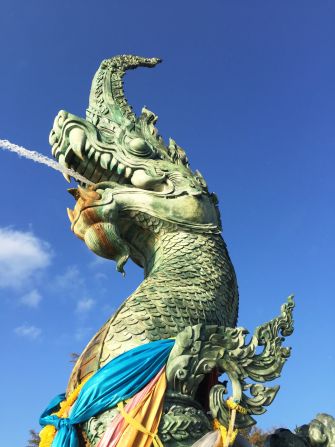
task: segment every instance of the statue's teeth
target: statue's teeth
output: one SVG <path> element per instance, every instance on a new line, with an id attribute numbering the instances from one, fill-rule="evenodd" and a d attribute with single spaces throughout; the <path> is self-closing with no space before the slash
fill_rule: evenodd
<path id="1" fill-rule="evenodd" d="M 98 151 L 95 151 L 94 155 L 94 159 L 96 163 L 98 163 L 101 155 Z"/>
<path id="2" fill-rule="evenodd" d="M 130 167 L 126 167 L 125 170 L 125 178 L 127 178 L 127 179 L 131 177 L 133 171 L 132 170 Z"/>
<path id="3" fill-rule="evenodd" d="M 64 154 L 65 158 L 65 161 L 68 168 L 70 164 L 70 163 L 73 159 L 74 150 L 73 149 L 71 145 L 67 148 L 67 149 Z"/>
<path id="4" fill-rule="evenodd" d="M 125 170 L 125 166 L 121 163 L 119 163 L 117 167 L 117 172 L 120 176 L 121 175 L 123 174 Z"/>
<path id="5" fill-rule="evenodd" d="M 61 153 L 58 158 L 58 160 L 59 164 L 60 164 L 65 167 L 68 168 L 68 166 L 65 160 L 65 155 Z"/>
<path id="6" fill-rule="evenodd" d="M 51 151 L 53 156 L 55 157 L 56 151 L 58 146 L 57 143 L 52 146 L 52 151 Z"/>
<path id="7" fill-rule="evenodd" d="M 68 169 L 69 167 L 65 159 L 65 155 L 64 154 L 60 154 L 58 158 L 58 160 L 59 164 L 63 166 Z M 71 179 L 68 173 L 63 172 L 63 175 L 67 182 L 71 183 Z"/>
<path id="8" fill-rule="evenodd" d="M 109 168 L 111 171 L 115 168 L 114 167 L 118 165 L 118 163 L 116 159 L 114 158 L 112 158 L 110 162 Z"/>
<path id="9" fill-rule="evenodd" d="M 95 152 L 95 149 L 92 147 L 91 146 L 88 152 L 88 158 L 91 158 Z"/>
<path id="10" fill-rule="evenodd" d="M 110 163 L 112 159 L 112 158 L 111 154 L 105 153 L 104 152 L 101 156 L 100 163 L 103 169 L 108 169 Z"/>
<path id="11" fill-rule="evenodd" d="M 69 137 L 69 141 L 72 148 L 74 152 L 78 157 L 79 159 L 83 160 L 83 150 L 85 146 L 86 138 L 86 136 L 84 130 L 80 128 L 75 128 L 70 131 Z"/>
<path id="12" fill-rule="evenodd" d="M 74 214 L 73 210 L 72 210 L 69 208 L 67 208 L 67 210 L 68 216 L 71 222 L 72 223 L 74 219 Z"/>
<path id="13" fill-rule="evenodd" d="M 63 173 L 63 176 L 68 183 L 72 182 L 71 181 L 71 176 L 70 178 L 69 174 L 65 173 Z"/>

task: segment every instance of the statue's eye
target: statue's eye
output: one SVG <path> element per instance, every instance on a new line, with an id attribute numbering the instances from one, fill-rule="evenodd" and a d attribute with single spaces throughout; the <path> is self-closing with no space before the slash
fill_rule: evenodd
<path id="1" fill-rule="evenodd" d="M 112 129 L 110 129 L 103 127 L 104 128 L 99 128 L 100 133 L 104 134 L 113 135 L 114 133 Z"/>
<path id="2" fill-rule="evenodd" d="M 144 139 L 140 138 L 134 138 L 129 141 L 128 146 L 128 150 L 132 155 L 140 157 L 148 157 L 146 158 L 153 156 L 154 152 L 152 148 L 148 145 Z"/>

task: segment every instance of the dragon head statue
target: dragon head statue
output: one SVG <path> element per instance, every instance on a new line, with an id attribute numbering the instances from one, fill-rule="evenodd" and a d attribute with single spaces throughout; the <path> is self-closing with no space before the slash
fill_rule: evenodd
<path id="1" fill-rule="evenodd" d="M 61 165 L 73 169 L 89 181 L 69 190 L 77 201 L 74 210 L 68 210 L 73 232 L 86 243 L 91 250 L 103 257 L 116 260 L 118 270 L 123 272 L 123 266 L 130 255 L 137 264 L 144 266 L 143 252 L 137 245 L 135 223 L 131 221 L 134 213 L 142 213 L 170 224 L 200 231 L 220 231 L 220 222 L 215 195 L 208 192 L 205 181 L 198 171 L 192 172 L 184 150 L 171 138 L 167 146 L 155 127 L 157 116 L 145 107 L 138 118 L 125 98 L 123 90 L 123 77 L 126 70 L 142 66 L 151 68 L 161 61 L 156 58 L 146 58 L 130 55 L 123 55 L 107 59 L 102 62 L 93 79 L 85 120 L 63 110 L 56 116 L 49 140 L 52 147 L 52 153 Z M 68 181 L 71 179 L 64 173 Z"/>

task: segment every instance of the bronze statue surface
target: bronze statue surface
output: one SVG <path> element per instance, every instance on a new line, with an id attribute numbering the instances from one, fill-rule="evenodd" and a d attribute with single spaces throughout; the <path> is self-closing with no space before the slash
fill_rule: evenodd
<path id="1" fill-rule="evenodd" d="M 172 139 L 166 145 L 155 127 L 158 117 L 144 106 L 139 117 L 134 114 L 124 96 L 122 79 L 126 70 L 142 66 L 153 68 L 160 60 L 126 55 L 103 60 L 93 80 L 88 107 L 85 120 L 65 111 L 59 111 L 50 135 L 53 156 L 64 166 L 73 169 L 91 182 L 69 190 L 76 200 L 74 210 L 68 210 L 72 230 L 96 255 L 115 260 L 119 271 L 123 273 L 128 257 L 144 269 L 144 280 L 89 342 L 74 367 L 67 390 L 68 395 L 89 376 L 121 354 L 137 346 L 157 340 L 176 338 L 166 367 L 167 391 L 159 431 L 164 446 L 190 446 L 212 429 L 213 418 L 226 427 L 229 423 L 230 410 L 223 397 L 227 391 L 226 386 L 218 381 L 219 375 L 226 374 L 231 381 L 234 398 L 246 412 L 235 411 L 234 423 L 237 428 L 254 424 L 253 414 L 262 414 L 275 397 L 279 387 L 267 388 L 261 382 L 277 378 L 290 351 L 282 347 L 283 335 L 288 335 L 293 331 L 292 320 L 293 299 L 282 305 L 282 315 L 256 329 L 251 341 L 246 342 L 246 329 L 235 328 L 238 312 L 238 289 L 234 269 L 221 233 L 221 223 L 216 195 L 209 192 L 205 181 L 199 171 L 192 172 L 185 151 Z M 82 445 L 96 446 L 108 426 L 119 411 L 113 408 L 88 420 L 79 427 Z M 247 378 L 260 384 L 249 384 Z M 210 388 L 209 378 L 215 379 Z M 244 394 L 249 389 L 251 397 Z"/>

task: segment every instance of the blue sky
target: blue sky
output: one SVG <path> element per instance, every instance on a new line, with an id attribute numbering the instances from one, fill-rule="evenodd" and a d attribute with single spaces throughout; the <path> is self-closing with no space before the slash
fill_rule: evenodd
<path id="1" fill-rule="evenodd" d="M 173 137 L 186 151 L 194 169 L 198 168 L 219 197 L 224 236 L 237 272 L 240 291 L 240 325 L 251 329 L 277 315 L 281 304 L 291 292 L 296 293 L 295 332 L 287 342 L 294 349 L 280 379 L 281 391 L 267 413 L 258 419 L 260 427 L 284 426 L 291 427 L 307 422 L 319 411 L 335 413 L 333 378 L 334 366 L 334 205 L 335 3 L 329 0 L 245 0 L 144 2 L 100 0 L 96 5 L 83 1 L 2 0 L 0 22 L 0 100 L 1 106 L 0 137 L 49 155 L 48 134 L 56 114 L 61 108 L 84 117 L 91 80 L 101 60 L 120 53 L 163 57 L 164 63 L 153 70 L 143 69 L 126 74 L 126 92 L 137 113 L 144 104 L 159 115 L 158 127 L 164 138 Z M 9 153 L 0 151 L 1 199 L 0 228 L 0 326 L 2 345 L 2 402 L 1 433 L 2 445 L 24 446 L 30 428 L 38 428 L 38 416 L 50 399 L 65 389 L 71 366 L 70 353 L 80 351 L 113 311 L 131 292 L 142 279 L 142 271 L 128 263 L 126 280 L 117 274 L 113 263 L 97 259 L 70 231 L 66 210 L 74 201 L 66 191 L 68 186 L 60 174 Z"/>

